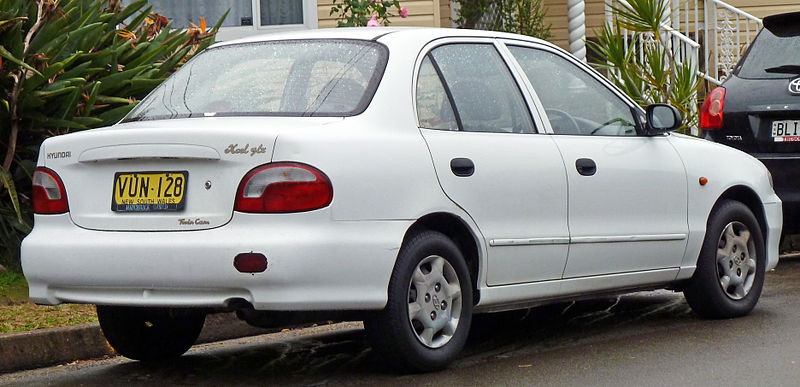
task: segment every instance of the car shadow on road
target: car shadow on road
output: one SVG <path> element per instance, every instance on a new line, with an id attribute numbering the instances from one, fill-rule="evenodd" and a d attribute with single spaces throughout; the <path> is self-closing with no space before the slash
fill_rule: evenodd
<path id="1" fill-rule="evenodd" d="M 457 361 L 447 370 L 426 376 L 428 381 L 447 380 L 460 373 L 473 372 L 481 366 L 509 359 L 546 359 L 551 354 L 566 348 L 579 348 L 584 345 L 618 346 L 622 343 L 637 341 L 651 342 L 653 335 L 667 341 L 704 340 L 728 340 L 727 336 L 747 326 L 768 326 L 780 317 L 779 308 L 786 307 L 787 295 L 793 300 L 800 298 L 800 281 L 793 280 L 800 268 L 800 260 L 782 260 L 779 270 L 768 273 L 763 297 L 754 311 L 747 317 L 729 320 L 703 320 L 692 312 L 681 293 L 664 290 L 634 293 L 573 302 L 559 303 L 518 311 L 476 315 L 466 347 Z M 190 384 L 195 385 L 245 384 L 272 385 L 321 385 L 354 384 L 371 385 L 420 384 L 420 375 L 402 375 L 395 372 L 372 351 L 360 323 L 340 325 L 265 335 L 197 346 L 181 358 L 166 363 L 152 364 L 125 360 L 118 358 L 96 367 L 88 365 L 77 372 L 70 372 L 65 384 L 99 385 L 111 380 L 128 385 Z"/>
<path id="2" fill-rule="evenodd" d="M 87 373 L 84 377 L 71 378 L 70 383 L 93 384 L 92 380 L 115 380 L 125 384 L 144 385 L 165 384 L 290 384 L 295 385 L 358 384 L 404 384 L 412 381 L 413 375 L 398 375 L 370 349 L 363 330 L 357 327 L 333 332 L 279 339 L 267 335 L 196 347 L 186 355 L 168 363 L 153 364 L 125 361 Z M 637 335 L 651 330 L 688 328 L 703 321 L 692 314 L 681 294 L 668 291 L 655 291 L 544 306 L 528 310 L 476 315 L 468 342 L 461 357 L 450 369 L 458 369 L 521 354 L 533 354 L 583 342 L 605 340 L 626 335 Z"/>

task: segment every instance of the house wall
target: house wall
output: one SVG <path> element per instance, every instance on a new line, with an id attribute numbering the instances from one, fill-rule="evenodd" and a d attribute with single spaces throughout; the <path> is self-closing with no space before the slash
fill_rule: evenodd
<path id="1" fill-rule="evenodd" d="M 549 41 L 563 48 L 568 50 L 569 46 L 569 38 L 566 0 L 543 0 L 543 7 L 546 11 L 545 25 L 549 23 L 552 35 Z M 600 28 L 605 20 L 605 16 L 604 12 L 605 8 L 603 0 L 589 0 L 585 2 L 586 31 L 587 37 L 594 36 L 593 31 L 598 28 Z"/>
<path id="2" fill-rule="evenodd" d="M 413 26 L 436 27 L 450 27 L 449 0 L 400 0 L 401 7 L 406 7 L 409 11 L 408 17 L 405 20 L 397 16 L 390 18 L 391 26 Z M 333 4 L 333 0 L 318 0 L 317 6 L 318 20 L 318 24 L 319 28 L 327 28 L 336 27 L 337 24 L 335 16 L 330 16 L 330 11 Z M 441 10 L 447 9 L 446 13 Z"/>
<path id="3" fill-rule="evenodd" d="M 547 12 L 546 23 L 551 25 L 551 31 L 553 35 L 549 40 L 564 49 L 568 49 L 569 41 L 567 11 L 566 0 L 543 0 L 543 5 Z M 800 6 L 796 0 L 726 0 L 727 3 L 759 18 L 778 13 L 800 11 Z M 586 0 L 585 5 L 586 27 L 586 37 L 594 37 L 594 31 L 602 27 L 605 17 L 604 13 L 605 9 L 604 0 Z M 694 30 L 693 16 L 690 16 L 690 31 Z M 703 5 L 703 0 L 699 0 L 698 5 L 702 13 Z M 684 1 L 680 3 L 682 9 L 686 6 Z M 691 1 L 692 8 L 695 2 Z M 751 35 L 751 39 L 755 36 Z"/>
<path id="4" fill-rule="evenodd" d="M 760 18 L 773 14 L 797 11 L 800 11 L 800 4 L 795 0 L 794 1 L 788 0 L 728 0 L 727 3 L 753 15 Z"/>
<path id="5" fill-rule="evenodd" d="M 451 17 L 452 13 L 451 14 L 450 0 L 439 0 L 440 8 L 440 27 L 447 28 L 452 27 L 452 21 Z"/>

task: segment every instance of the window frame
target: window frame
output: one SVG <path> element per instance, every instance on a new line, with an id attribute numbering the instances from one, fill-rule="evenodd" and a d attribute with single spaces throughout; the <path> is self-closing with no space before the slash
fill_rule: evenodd
<path id="1" fill-rule="evenodd" d="M 229 40 L 250 36 L 258 33 L 271 32 L 275 32 L 285 30 L 308 29 L 314 29 L 318 28 L 317 2 L 310 0 L 302 0 L 302 8 L 303 20 L 302 24 L 291 24 L 273 25 L 261 26 L 261 4 L 260 0 L 251 0 L 253 26 L 235 26 L 221 27 L 218 32 L 217 36 L 220 41 Z"/>
<path id="2" fill-rule="evenodd" d="M 535 102 L 539 102 L 530 93 L 531 89 L 526 78 L 522 78 L 514 66 L 517 65 L 505 46 L 497 38 L 483 37 L 451 37 L 437 38 L 427 43 L 420 51 L 415 62 L 411 85 L 412 101 L 412 107 L 416 124 L 420 129 L 433 130 L 437 129 L 424 128 L 419 126 L 419 113 L 417 109 L 417 84 L 423 61 L 435 49 L 443 45 L 456 44 L 491 44 L 497 51 L 501 59 L 506 66 L 521 95 L 526 106 L 534 127 L 532 133 L 478 132 L 464 131 L 459 115 L 448 86 L 444 80 L 438 66 L 434 65 L 437 75 L 445 90 L 454 113 L 457 118 L 458 130 L 449 132 L 472 133 L 476 134 L 527 135 L 543 134 L 544 123 L 540 112 Z M 432 64 L 436 62 L 431 55 Z"/>
<path id="3" fill-rule="evenodd" d="M 564 51 L 556 47 L 544 44 L 520 40 L 504 38 L 501 41 L 511 60 L 514 64 L 514 68 L 525 80 L 524 85 L 530 88 L 529 92 L 535 99 L 536 106 L 543 118 L 547 117 L 542 103 L 524 71 L 511 52 L 508 46 L 517 46 L 519 47 L 538 50 L 553 54 L 564 59 L 604 86 L 629 107 L 634 120 L 637 136 L 622 136 L 598 135 L 595 137 L 642 137 L 646 136 L 644 130 L 644 121 L 645 111 L 628 96 L 622 92 L 606 78 L 585 63 L 569 55 Z M 558 134 L 554 132 L 550 124 L 549 119 L 544 119 L 543 129 L 549 134 L 558 135 L 568 135 L 566 134 Z M 575 135 L 579 136 L 592 137 L 583 135 Z"/>
<path id="4" fill-rule="evenodd" d="M 420 69 L 427 59 L 431 64 L 444 91 L 454 117 L 453 117 L 456 122 L 457 129 L 452 131 L 464 131 L 459 111 L 455 105 L 451 90 L 446 82 L 444 82 L 443 75 L 437 62 L 430 51 L 422 57 L 424 58 L 420 64 Z M 419 125 L 420 122 L 417 108 L 418 106 L 416 98 L 417 96 L 416 92 L 419 79 L 417 76 L 414 83 L 414 110 L 417 117 L 417 124 L 419 128 L 434 129 L 425 127 Z"/>

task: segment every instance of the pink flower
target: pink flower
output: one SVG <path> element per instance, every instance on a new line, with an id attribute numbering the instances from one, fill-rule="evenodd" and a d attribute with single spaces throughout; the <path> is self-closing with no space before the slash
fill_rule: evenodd
<path id="1" fill-rule="evenodd" d="M 400 9 L 399 17 L 400 16 L 402 18 L 407 18 L 408 16 L 408 9 L 404 7 Z"/>
<path id="2" fill-rule="evenodd" d="M 376 18 L 378 16 L 376 15 L 374 13 L 369 21 L 368 20 L 367 27 L 376 27 L 380 26 L 380 25 Z"/>

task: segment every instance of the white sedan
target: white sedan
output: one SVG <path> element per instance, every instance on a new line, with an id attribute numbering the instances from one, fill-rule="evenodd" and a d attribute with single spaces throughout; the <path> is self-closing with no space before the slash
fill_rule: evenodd
<path id="1" fill-rule="evenodd" d="M 41 304 L 96 303 L 101 327 L 112 346 L 122 355 L 149 362 L 182 355 L 195 341 L 208 312 L 232 310 L 252 325 L 269 326 L 329 319 L 363 319 L 374 349 L 400 370 L 427 371 L 445 368 L 463 347 L 473 314 L 514 309 L 591 295 L 660 288 L 682 290 L 692 308 L 703 317 L 722 318 L 748 314 L 758 302 L 766 272 L 777 264 L 782 221 L 780 200 L 773 191 L 769 172 L 759 161 L 735 149 L 671 132 L 682 124 L 675 108 L 655 104 L 643 110 L 591 68 L 550 43 L 517 35 L 454 29 L 354 28 L 277 34 L 217 44 L 182 67 L 115 126 L 49 138 L 43 143 L 33 181 L 35 228 L 22 244 L 22 261 L 32 300 Z"/>

